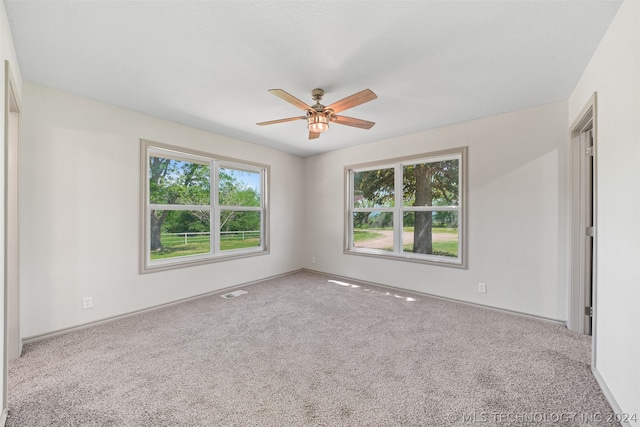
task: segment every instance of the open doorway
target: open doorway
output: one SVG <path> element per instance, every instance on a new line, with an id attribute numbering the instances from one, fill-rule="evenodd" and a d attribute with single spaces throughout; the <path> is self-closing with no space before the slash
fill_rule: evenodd
<path id="1" fill-rule="evenodd" d="M 596 229 L 595 225 L 596 213 L 594 208 L 596 195 L 596 95 L 594 94 L 585 107 L 571 129 L 572 183 L 571 230 L 571 278 L 570 311 L 568 326 L 572 331 L 592 335 L 595 327 L 595 283 Z"/>

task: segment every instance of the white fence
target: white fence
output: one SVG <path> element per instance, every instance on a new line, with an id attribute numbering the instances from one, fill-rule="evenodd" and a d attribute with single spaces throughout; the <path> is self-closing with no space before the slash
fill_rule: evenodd
<path id="1" fill-rule="evenodd" d="M 220 236 L 221 240 L 243 240 L 253 238 L 260 238 L 260 231 L 221 231 Z M 207 237 L 211 234 L 208 232 L 187 232 L 183 233 L 162 233 L 161 236 L 174 236 L 183 238 L 185 246 L 188 242 L 189 238 L 193 240 L 203 240 L 202 237 Z"/>

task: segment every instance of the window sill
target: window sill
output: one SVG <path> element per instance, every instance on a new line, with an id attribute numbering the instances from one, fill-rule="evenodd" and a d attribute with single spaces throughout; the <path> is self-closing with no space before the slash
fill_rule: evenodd
<path id="1" fill-rule="evenodd" d="M 444 257 L 434 256 L 418 256 L 408 253 L 403 255 L 399 255 L 394 253 L 386 253 L 382 251 L 353 249 L 345 249 L 344 254 L 370 257 L 374 258 L 417 263 L 445 267 L 461 269 L 467 269 L 467 265 L 459 260 L 457 259 L 448 259 Z"/>
<path id="2" fill-rule="evenodd" d="M 170 270 L 194 266 L 214 263 L 257 256 L 266 255 L 270 254 L 270 250 L 259 248 L 252 250 L 230 250 L 222 254 L 214 256 L 200 256 L 184 257 L 178 260 L 174 259 L 151 261 L 152 262 L 144 261 L 141 265 L 140 274 L 144 274 Z"/>

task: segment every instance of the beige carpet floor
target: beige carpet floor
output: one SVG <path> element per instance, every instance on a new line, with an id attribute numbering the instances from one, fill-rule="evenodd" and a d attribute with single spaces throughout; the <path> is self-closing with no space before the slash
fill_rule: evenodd
<path id="1" fill-rule="evenodd" d="M 248 294 L 226 300 L 215 294 L 29 344 L 21 358 L 9 364 L 9 426 L 437 426 L 470 425 L 603 426 L 611 410 L 590 371 L 590 337 L 575 334 L 554 323 L 355 282 L 348 282 L 311 272 L 299 272 L 244 287 Z"/>

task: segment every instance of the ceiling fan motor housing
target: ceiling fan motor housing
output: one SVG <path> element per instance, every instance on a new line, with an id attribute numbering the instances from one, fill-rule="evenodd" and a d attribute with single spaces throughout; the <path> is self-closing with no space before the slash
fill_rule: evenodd
<path id="1" fill-rule="evenodd" d="M 323 89 L 317 88 L 312 90 L 312 99 L 317 102 L 318 102 L 323 99 L 324 93 L 325 93 Z"/>

